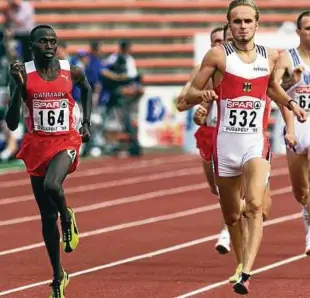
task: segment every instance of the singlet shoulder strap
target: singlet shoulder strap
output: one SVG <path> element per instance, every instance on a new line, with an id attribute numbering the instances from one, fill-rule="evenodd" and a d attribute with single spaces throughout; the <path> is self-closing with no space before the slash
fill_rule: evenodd
<path id="1" fill-rule="evenodd" d="M 288 51 L 292 60 L 293 66 L 294 68 L 299 65 L 301 64 L 301 62 L 295 48 L 291 48 L 293 49 L 289 49 Z"/>
<path id="2" fill-rule="evenodd" d="M 70 64 L 68 60 L 59 60 L 60 66 L 62 70 L 70 71 Z"/>
<path id="3" fill-rule="evenodd" d="M 36 69 L 34 61 L 30 61 L 28 62 L 27 62 L 23 65 L 25 65 L 26 74 L 29 74 L 36 71 Z"/>
<path id="4" fill-rule="evenodd" d="M 255 48 L 256 46 L 256 52 L 262 56 L 262 57 L 267 58 L 267 51 L 265 47 L 260 45 L 256 45 Z"/>
<path id="5" fill-rule="evenodd" d="M 222 45 L 225 51 L 226 55 L 227 56 L 228 56 L 235 52 L 233 47 L 228 43 L 225 43 Z"/>

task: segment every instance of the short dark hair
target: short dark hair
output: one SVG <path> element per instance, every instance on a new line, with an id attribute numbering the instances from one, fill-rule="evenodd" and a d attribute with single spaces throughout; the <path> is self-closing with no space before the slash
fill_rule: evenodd
<path id="1" fill-rule="evenodd" d="M 298 16 L 297 21 L 297 28 L 300 29 L 301 29 L 301 27 L 302 19 L 307 16 L 310 16 L 310 11 L 306 11 L 304 12 Z"/>
<path id="2" fill-rule="evenodd" d="M 130 40 L 126 39 L 123 39 L 119 41 L 119 44 L 120 48 L 124 50 L 129 48 L 131 45 L 131 44 Z"/>
<path id="3" fill-rule="evenodd" d="M 212 36 L 212 35 L 218 32 L 220 32 L 224 30 L 223 27 L 217 27 L 213 29 L 210 34 L 210 39 Z"/>
<path id="4" fill-rule="evenodd" d="M 48 29 L 52 30 L 56 35 L 56 33 L 52 26 L 51 26 L 47 24 L 40 24 L 42 25 L 38 25 L 32 29 L 30 33 L 30 37 L 31 41 L 34 41 L 34 36 L 37 31 L 41 29 Z"/>
<path id="5" fill-rule="evenodd" d="M 90 44 L 91 51 L 92 50 L 97 51 L 101 48 L 100 47 L 99 41 L 92 41 Z"/>

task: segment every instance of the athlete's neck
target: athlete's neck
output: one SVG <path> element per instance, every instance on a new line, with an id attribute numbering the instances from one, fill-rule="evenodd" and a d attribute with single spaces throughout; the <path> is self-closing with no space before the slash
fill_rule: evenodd
<path id="1" fill-rule="evenodd" d="M 239 42 L 235 40 L 232 42 L 233 46 L 233 47 L 242 52 L 247 52 L 251 51 L 255 49 L 255 45 L 253 40 L 247 43 Z"/>
<path id="2" fill-rule="evenodd" d="M 298 49 L 298 51 L 301 57 L 305 60 L 310 61 L 310 47 L 302 44 L 300 44 L 297 49 Z"/>
<path id="3" fill-rule="evenodd" d="M 36 68 L 44 73 L 50 70 L 58 67 L 58 59 L 54 57 L 53 59 L 49 60 L 44 59 L 40 60 L 39 59 L 35 60 L 34 61 Z"/>

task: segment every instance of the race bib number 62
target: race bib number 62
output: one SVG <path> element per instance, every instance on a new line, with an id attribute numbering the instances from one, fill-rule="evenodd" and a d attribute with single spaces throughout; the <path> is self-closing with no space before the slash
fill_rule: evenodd
<path id="1" fill-rule="evenodd" d="M 256 100 L 244 100 L 240 101 L 234 100 L 235 101 L 227 100 L 225 109 L 223 129 L 225 132 L 236 133 L 259 133 L 262 131 L 265 102 Z"/>
<path id="2" fill-rule="evenodd" d="M 310 113 L 310 86 L 308 85 L 304 85 L 306 86 L 298 86 L 295 91 L 295 98 L 294 98 L 301 108 L 305 110 L 309 115 Z M 306 76 L 304 77 L 308 79 L 304 79 L 307 80 L 307 84 L 309 84 L 310 83 L 309 78 L 310 76 Z"/>
<path id="3" fill-rule="evenodd" d="M 34 129 L 35 131 L 52 132 L 63 132 L 69 130 L 69 105 L 67 99 L 61 99 L 57 100 L 33 100 L 33 111 Z"/>

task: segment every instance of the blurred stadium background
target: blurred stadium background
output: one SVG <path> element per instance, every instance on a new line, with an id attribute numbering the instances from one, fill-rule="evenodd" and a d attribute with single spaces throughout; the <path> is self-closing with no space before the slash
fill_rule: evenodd
<path id="1" fill-rule="evenodd" d="M 16 60 L 26 61 L 31 59 L 28 49 L 28 31 L 36 24 L 49 24 L 54 27 L 59 37 L 59 57 L 68 59 L 74 64 L 83 67 L 93 87 L 94 112 L 93 117 L 93 141 L 82 149 L 80 155 L 98 157 L 103 155 L 122 156 L 141 156 L 144 151 L 163 148 L 196 152 L 193 133 L 196 128 L 191 120 L 193 112 L 183 113 L 177 112 L 174 105 L 175 98 L 188 79 L 193 66 L 200 61 L 203 54 L 209 47 L 209 33 L 214 27 L 225 25 L 228 0 L 196 0 L 113 0 L 74 1 L 44 0 L 31 1 L 15 0 L 0 0 L 1 17 L 0 78 L 0 166 L 15 165 L 19 162 L 13 159 L 25 130 L 22 122 L 17 131 L 12 133 L 7 130 L 3 120 L 9 93 L 9 64 Z M 261 13 L 260 28 L 258 38 L 263 44 L 281 49 L 296 45 L 295 22 L 301 12 L 310 9 L 310 0 L 257 0 Z M 269 135 L 275 152 L 283 152 L 283 145 L 279 140 L 281 124 L 277 109 L 273 106 L 269 129 Z M 79 102 L 79 93 L 74 89 L 74 96 Z M 113 79 L 108 75 L 112 72 L 118 77 Z"/>

